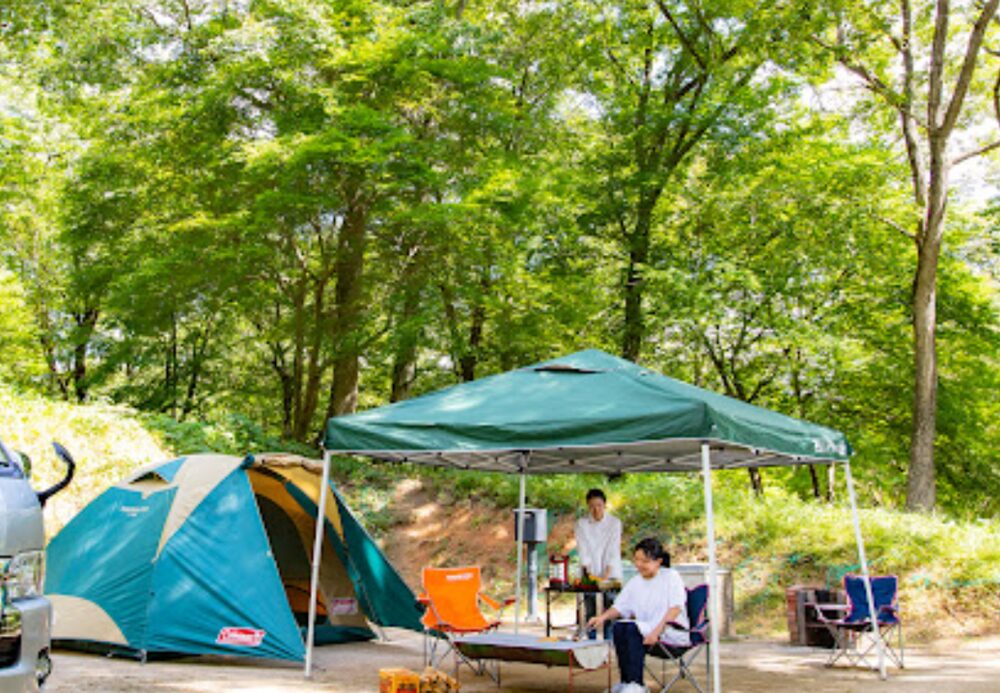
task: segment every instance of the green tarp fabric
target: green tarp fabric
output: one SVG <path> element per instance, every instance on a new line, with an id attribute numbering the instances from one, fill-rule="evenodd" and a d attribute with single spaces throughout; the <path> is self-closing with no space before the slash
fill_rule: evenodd
<path id="1" fill-rule="evenodd" d="M 410 400 L 328 421 L 324 444 L 328 451 L 360 454 L 381 459 L 490 470 L 532 473 L 646 471 L 666 471 L 698 468 L 701 442 L 712 443 L 712 467 L 762 466 L 847 459 L 851 451 L 845 436 L 837 431 L 744 403 L 673 379 L 597 350 L 590 350 L 459 385 Z"/>

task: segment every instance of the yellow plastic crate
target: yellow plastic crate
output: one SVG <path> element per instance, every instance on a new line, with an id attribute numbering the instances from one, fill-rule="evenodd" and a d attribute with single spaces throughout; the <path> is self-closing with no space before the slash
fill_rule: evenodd
<path id="1" fill-rule="evenodd" d="M 380 684 L 379 687 L 379 693 L 419 693 L 420 689 L 420 676 L 416 673 L 407 669 L 394 668 L 392 669 L 381 669 L 379 673 Z"/>

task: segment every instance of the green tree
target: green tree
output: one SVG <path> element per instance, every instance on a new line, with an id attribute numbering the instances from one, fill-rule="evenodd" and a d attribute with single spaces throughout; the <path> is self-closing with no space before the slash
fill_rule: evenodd
<path id="1" fill-rule="evenodd" d="M 623 265 L 619 278 L 623 312 L 619 329 L 622 356 L 638 360 L 648 333 L 644 306 L 651 242 L 658 217 L 672 204 L 671 187 L 681 183 L 683 171 L 704 141 L 733 142 L 752 137 L 776 114 L 768 107 L 787 87 L 784 70 L 799 64 L 804 53 L 801 37 L 811 33 L 813 13 L 808 5 L 765 5 L 739 1 L 707 4 L 661 0 L 655 3 L 635 2 L 579 6 L 579 39 L 583 46 L 579 86 L 585 108 L 593 113 L 601 142 L 592 159 L 593 184 L 589 195 L 599 202 L 591 221 L 616 240 Z"/>
<path id="2" fill-rule="evenodd" d="M 962 131 L 971 132 L 980 124 L 996 91 L 978 68 L 985 45 L 996 38 L 989 28 L 994 25 L 999 3 L 995 0 L 953 7 L 949 2 L 921 3 L 904 0 L 894 4 L 845 3 L 835 29 L 815 37 L 847 71 L 856 76 L 873 96 L 881 126 L 894 129 L 902 145 L 911 183 L 912 209 L 907 222 L 894 225 L 913 242 L 917 252 L 913 273 L 911 306 L 914 350 L 912 424 L 907 493 L 907 508 L 930 511 L 936 504 L 935 464 L 934 459 L 937 424 L 939 375 L 937 338 L 939 265 L 947 228 L 947 207 L 952 186 L 949 180 L 952 168 L 1000 145 L 996 142 L 959 152 Z"/>

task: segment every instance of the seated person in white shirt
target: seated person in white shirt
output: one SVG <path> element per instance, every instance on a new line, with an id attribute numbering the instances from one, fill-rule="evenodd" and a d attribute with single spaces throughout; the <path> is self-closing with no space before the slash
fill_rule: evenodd
<path id="1" fill-rule="evenodd" d="M 578 520 L 575 526 L 575 535 L 581 567 L 585 574 L 600 580 L 622 579 L 621 547 L 621 538 L 622 526 L 620 520 L 606 511 L 606 497 L 601 489 L 593 488 L 586 494 L 587 514 Z M 585 618 L 589 620 L 596 615 L 596 594 L 584 594 Z M 605 628 L 605 638 L 610 640 L 610 623 Z M 591 630 L 588 635 L 592 639 L 596 637 L 596 631 Z M 613 597 L 614 593 L 609 592 L 605 595 Z"/>
<path id="2" fill-rule="evenodd" d="M 625 586 L 613 605 L 602 614 L 589 620 L 587 626 L 593 629 L 611 619 L 623 618 L 614 625 L 613 638 L 620 670 L 622 688 L 616 690 L 643 690 L 643 665 L 647 647 L 660 641 L 673 646 L 688 646 L 690 641 L 688 632 L 670 628 L 667 624 L 673 622 L 685 628 L 689 627 L 686 606 L 687 593 L 679 573 L 669 567 L 669 555 L 656 538 L 644 538 L 636 546 L 633 560 L 638 572 Z"/>

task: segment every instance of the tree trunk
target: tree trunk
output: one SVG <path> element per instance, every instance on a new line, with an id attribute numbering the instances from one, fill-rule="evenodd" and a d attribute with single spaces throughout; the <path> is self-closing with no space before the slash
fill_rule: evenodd
<path id="1" fill-rule="evenodd" d="M 49 368 L 49 375 L 53 384 L 58 388 L 60 396 L 65 400 L 69 401 L 69 384 L 66 380 L 66 374 L 59 368 L 59 360 L 56 356 L 56 345 L 53 336 L 52 322 L 49 318 L 49 312 L 39 305 L 35 312 L 35 318 L 38 323 L 38 340 L 42 347 L 42 352 L 45 356 L 45 362 Z"/>
<path id="2" fill-rule="evenodd" d="M 271 351 L 271 365 L 279 379 L 282 396 L 282 438 L 293 439 L 294 427 L 293 384 L 291 375 L 288 370 L 286 362 L 284 345 L 279 342 L 273 342 L 268 344 Z"/>
<path id="3" fill-rule="evenodd" d="M 312 333 L 304 354 L 306 377 L 304 391 L 301 396 L 294 429 L 294 439 L 306 442 L 319 402 L 321 381 L 325 368 L 322 351 L 323 339 L 327 325 L 325 314 L 325 297 L 327 282 L 320 277 L 313 288 Z"/>
<path id="4" fill-rule="evenodd" d="M 939 131 L 930 133 L 926 210 L 916 241 L 918 250 L 912 297 L 914 348 L 914 392 L 910 454 L 906 506 L 910 511 L 932 511 L 936 501 L 934 450 L 936 431 L 937 366 L 936 359 L 936 283 L 938 262 L 943 235 L 947 198 L 949 167 L 946 159 L 947 133 Z M 931 108 L 930 116 L 936 120 L 936 112 Z"/>
<path id="5" fill-rule="evenodd" d="M 179 370 L 178 340 L 177 319 L 176 313 L 172 311 L 170 333 L 165 365 L 163 402 L 160 408 L 164 411 L 169 411 L 171 417 L 176 419 L 177 389 L 177 382 Z"/>
<path id="6" fill-rule="evenodd" d="M 814 464 L 807 465 L 809 471 L 814 499 L 818 501 L 823 499 L 822 498 L 821 490 L 818 476 Z"/>
<path id="7" fill-rule="evenodd" d="M 87 343 L 85 342 L 75 344 L 73 355 L 73 375 L 74 391 L 78 402 L 82 403 L 86 402 L 88 386 L 86 380 L 87 371 L 86 356 Z"/>
<path id="8" fill-rule="evenodd" d="M 202 374 L 210 335 L 208 326 L 206 327 L 200 337 L 196 337 L 191 350 L 190 369 L 184 402 L 181 410 L 180 421 L 184 421 L 189 414 L 194 410 L 198 385 Z"/>
<path id="9" fill-rule="evenodd" d="M 480 298 L 473 307 L 471 312 L 469 330 L 468 348 L 459 360 L 461 378 L 465 383 L 475 380 L 485 321 L 485 306 Z"/>
<path id="10" fill-rule="evenodd" d="M 302 399 L 305 367 L 306 313 L 305 303 L 307 275 L 305 268 L 299 268 L 299 278 L 295 281 L 292 296 L 292 338 L 293 342 L 292 351 L 291 383 L 292 425 L 292 437 L 297 438 L 302 418 L 303 398 Z"/>
<path id="11" fill-rule="evenodd" d="M 638 206 L 636 224 L 629 238 L 628 264 L 624 280 L 624 323 L 622 349 L 622 357 L 635 363 L 639 358 L 645 334 L 644 314 L 642 305 L 645 286 L 643 272 L 648 259 L 653 208 L 659 193 L 655 192 L 649 200 L 643 199 Z"/>
<path id="12" fill-rule="evenodd" d="M 354 200 L 348 209 L 338 241 L 336 268 L 336 296 L 335 313 L 336 317 L 333 366 L 334 371 L 326 417 L 337 416 L 355 411 L 357 405 L 360 349 L 358 332 L 366 234 L 367 208 L 362 201 Z"/>
<path id="13" fill-rule="evenodd" d="M 74 316 L 77 326 L 73 355 L 73 379 L 74 391 L 78 402 L 82 403 L 87 400 L 89 385 L 87 378 L 87 351 L 99 314 L 97 309 L 90 308 Z"/>
<path id="14" fill-rule="evenodd" d="M 906 505 L 907 509 L 917 511 L 931 511 L 936 503 L 934 448 L 936 432 L 937 365 L 936 360 L 936 280 L 945 205 L 946 172 L 942 161 L 939 171 L 935 171 L 933 157 L 930 172 L 931 182 L 924 232 L 918 240 L 919 250 L 913 289 L 913 322 L 915 371 L 912 431 Z"/>
<path id="15" fill-rule="evenodd" d="M 417 287 L 408 284 L 404 288 L 403 306 L 397 324 L 391 387 L 390 402 L 395 402 L 407 399 L 416 374 L 416 364 L 417 348 L 421 331 L 419 326 L 413 324 L 420 307 L 420 295 Z"/>

